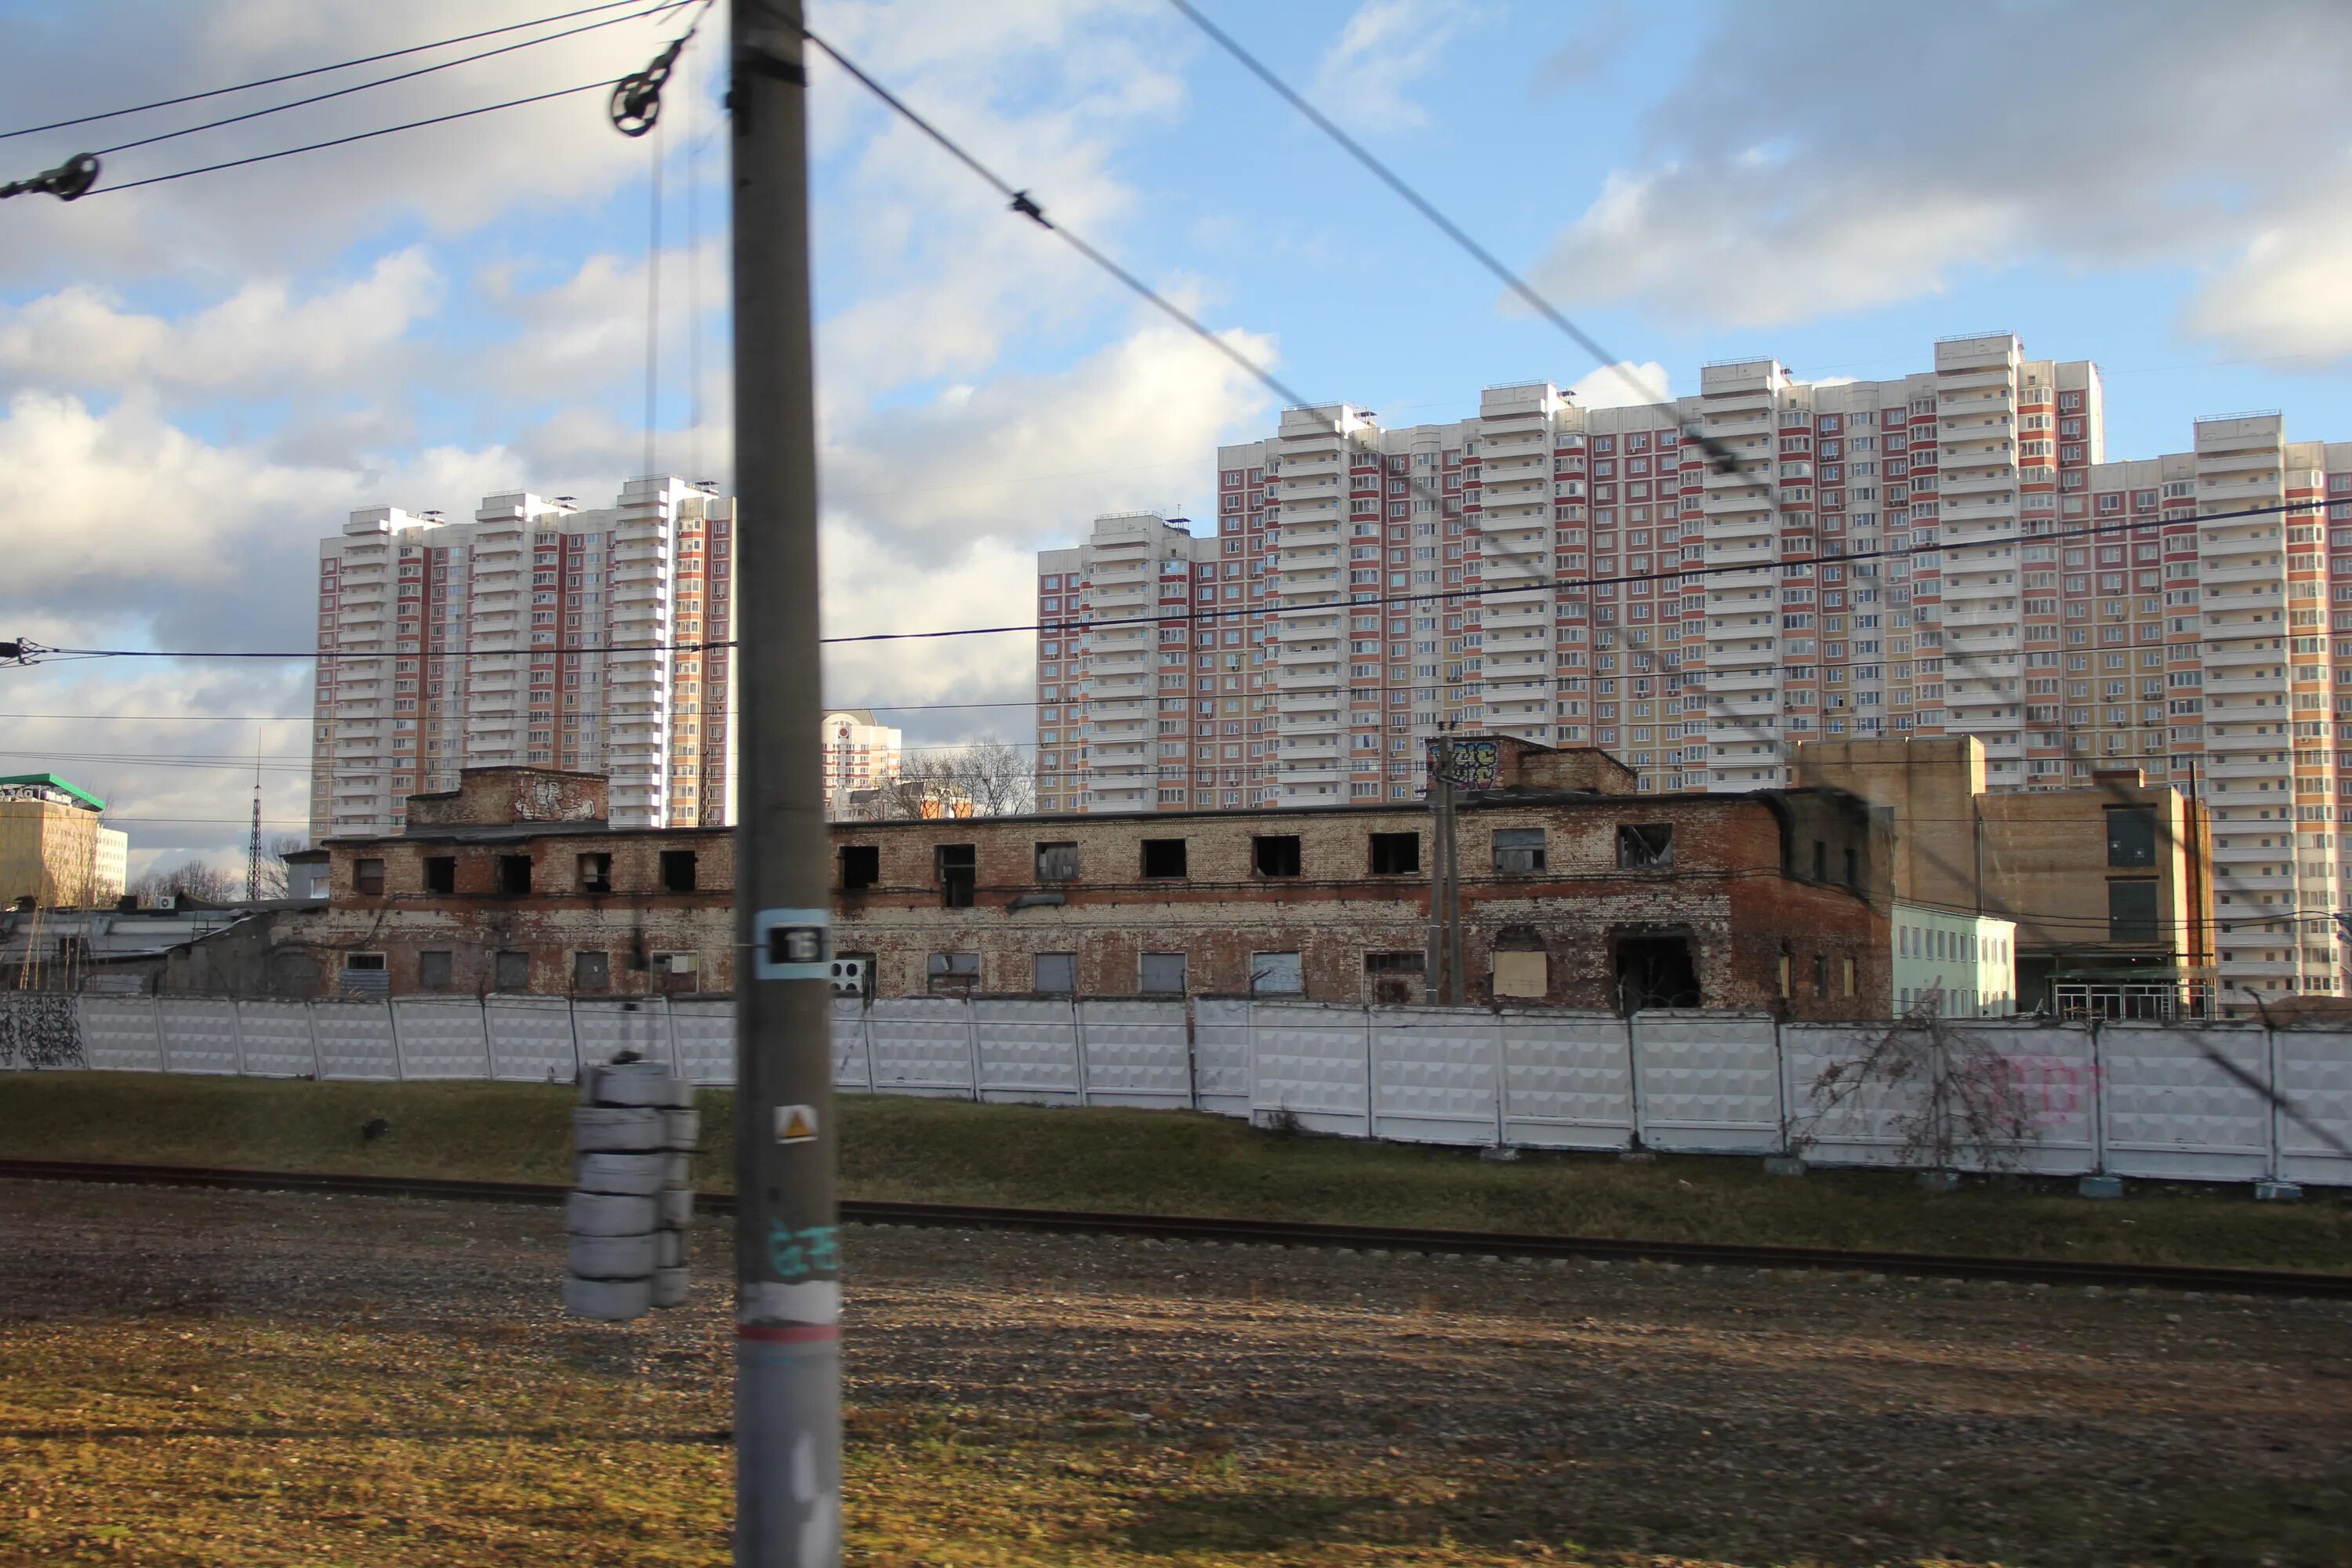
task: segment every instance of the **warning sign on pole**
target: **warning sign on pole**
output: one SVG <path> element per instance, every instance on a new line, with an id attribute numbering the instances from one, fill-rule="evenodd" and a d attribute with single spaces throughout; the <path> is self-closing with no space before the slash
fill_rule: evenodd
<path id="1" fill-rule="evenodd" d="M 775 1109 L 775 1137 L 779 1143 L 790 1144 L 814 1141 L 819 1133 L 815 1108 L 805 1104 L 779 1105 Z"/>

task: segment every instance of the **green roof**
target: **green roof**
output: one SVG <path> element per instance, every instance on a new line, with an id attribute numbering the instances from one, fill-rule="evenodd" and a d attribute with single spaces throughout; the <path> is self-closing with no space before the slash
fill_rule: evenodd
<path id="1" fill-rule="evenodd" d="M 68 794 L 94 810 L 103 812 L 107 807 L 107 802 L 52 773 L 41 773 L 0 777 L 0 788 L 15 785 L 46 785 Z"/>

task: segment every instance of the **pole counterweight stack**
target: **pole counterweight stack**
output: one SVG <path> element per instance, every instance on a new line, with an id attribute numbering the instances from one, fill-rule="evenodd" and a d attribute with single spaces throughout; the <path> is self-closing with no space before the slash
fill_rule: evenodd
<path id="1" fill-rule="evenodd" d="M 735 1563 L 740 1568 L 834 1568 L 840 1561 L 839 1257 L 829 1019 L 829 882 L 820 771 L 817 515 L 805 112 L 800 0 L 730 0 L 739 627 L 737 700 L 740 800 L 736 837 L 737 1145 L 738 1149 Z"/>

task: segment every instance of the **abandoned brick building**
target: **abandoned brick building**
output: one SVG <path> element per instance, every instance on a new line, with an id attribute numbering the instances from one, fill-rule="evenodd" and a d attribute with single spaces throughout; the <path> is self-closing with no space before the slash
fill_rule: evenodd
<path id="1" fill-rule="evenodd" d="M 1329 1001 L 1420 1001 L 1431 895 L 1432 814 L 1423 807 L 1371 805 L 1316 810 L 919 820 L 832 824 L 835 952 L 870 994 L 1274 994 Z M 1471 1000 L 1578 1006 L 1782 1006 L 1798 1017 L 1850 1018 L 1883 1013 L 1888 966 L 1885 835 L 1856 799 L 1834 789 L 1636 796 L 1629 772 L 1601 753 L 1510 745 L 1492 787 L 1465 795 L 1456 817 L 1464 970 Z M 278 922 L 273 942 L 315 961 L 326 989 L 404 994 L 726 992 L 732 984 L 732 836 L 723 829 L 612 830 L 592 776 L 485 768 L 447 796 L 415 798 L 404 835 L 332 842 L 329 905 Z"/>

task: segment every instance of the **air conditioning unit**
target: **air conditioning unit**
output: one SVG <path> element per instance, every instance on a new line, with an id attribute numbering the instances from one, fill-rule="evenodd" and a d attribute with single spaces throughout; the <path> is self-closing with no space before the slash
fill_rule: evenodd
<path id="1" fill-rule="evenodd" d="M 171 893 L 156 895 L 153 900 L 153 908 L 162 910 L 175 910 L 178 906 L 179 895 Z"/>

